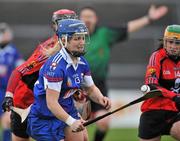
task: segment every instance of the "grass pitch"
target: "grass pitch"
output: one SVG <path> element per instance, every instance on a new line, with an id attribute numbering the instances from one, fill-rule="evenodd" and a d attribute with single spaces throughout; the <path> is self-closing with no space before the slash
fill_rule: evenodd
<path id="1" fill-rule="evenodd" d="M 135 128 L 119 128 L 115 129 L 110 129 L 104 141 L 137 141 L 139 140 L 137 134 L 137 129 Z M 89 141 L 93 141 L 93 136 L 95 131 L 95 127 L 96 126 L 92 125 L 88 127 Z M 162 141 L 177 141 L 169 136 L 163 136 L 161 140 Z"/>
<path id="2" fill-rule="evenodd" d="M 110 129 L 104 141 L 138 141 L 137 133 L 137 129 L 135 128 L 117 128 L 115 129 Z M 95 130 L 95 125 L 90 125 L 92 126 L 88 126 L 89 141 L 93 141 L 93 137 Z M 161 141 L 175 141 L 177 140 L 170 138 L 172 137 L 167 136 L 163 136 Z M 0 141 L 3 139 L 1 139 L 2 137 L 1 136 L 2 132 L 0 127 L 0 140 Z M 33 139 L 32 141 L 34 141 Z"/>

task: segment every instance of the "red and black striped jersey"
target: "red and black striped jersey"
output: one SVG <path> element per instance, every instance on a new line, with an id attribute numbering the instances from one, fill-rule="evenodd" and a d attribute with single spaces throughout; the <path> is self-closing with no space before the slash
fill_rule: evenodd
<path id="1" fill-rule="evenodd" d="M 34 84 L 38 78 L 39 72 L 39 70 L 43 64 L 44 64 L 48 57 L 48 56 L 43 53 L 44 49 L 53 48 L 56 44 L 58 40 L 57 36 L 55 34 L 54 36 L 50 38 L 44 42 L 38 45 L 34 52 L 33 53 L 28 59 L 27 61 L 26 61 L 21 65 L 15 69 L 11 75 L 10 79 L 8 83 L 7 89 L 6 91 L 13 93 L 14 99 L 13 97 L 14 102 L 14 106 L 17 107 L 22 108 L 26 108 L 33 103 L 34 98 L 33 95 L 33 90 Z"/>
<path id="2" fill-rule="evenodd" d="M 161 90 L 163 95 L 162 97 L 158 97 L 146 100 L 147 101 L 144 101 L 141 107 L 142 112 L 150 110 L 157 110 L 161 109 L 162 110 L 166 110 L 177 111 L 177 109 L 174 102 L 173 103 L 172 98 L 176 95 L 180 93 L 180 61 L 179 59 L 175 60 L 168 57 L 164 48 L 161 48 L 153 53 L 150 58 L 149 63 L 147 67 L 145 78 L 145 84 L 154 84 L 158 87 L 157 88 Z"/>

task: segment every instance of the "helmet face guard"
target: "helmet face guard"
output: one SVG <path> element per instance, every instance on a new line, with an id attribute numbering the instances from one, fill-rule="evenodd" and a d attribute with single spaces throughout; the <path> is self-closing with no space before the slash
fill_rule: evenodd
<path id="1" fill-rule="evenodd" d="M 74 36 L 80 36 L 84 38 L 85 40 L 89 38 L 85 37 L 88 35 L 88 30 L 86 26 L 82 21 L 75 19 L 64 19 L 66 20 L 61 20 L 61 21 L 58 25 L 57 35 L 59 39 L 59 41 L 62 47 L 65 47 L 67 51 L 68 53 L 75 57 L 77 57 L 81 56 L 85 54 L 85 50 L 81 52 L 75 51 L 71 51 L 67 50 L 66 45 L 67 47 L 67 42 Z M 64 42 L 62 42 L 62 39 L 64 39 Z"/>
<path id="2" fill-rule="evenodd" d="M 164 47 L 168 55 L 172 57 L 180 57 L 180 25 L 171 25 L 167 27 L 164 34 Z"/>

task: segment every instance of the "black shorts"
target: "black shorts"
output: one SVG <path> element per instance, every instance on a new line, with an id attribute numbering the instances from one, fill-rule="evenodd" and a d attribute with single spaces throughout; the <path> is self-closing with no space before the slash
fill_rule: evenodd
<path id="1" fill-rule="evenodd" d="M 29 138 L 29 136 L 26 132 L 27 124 L 27 118 L 22 124 L 21 121 L 21 117 L 16 113 L 12 111 L 11 114 L 11 129 L 13 133 L 14 134 L 19 137 L 24 138 Z"/>
<path id="2" fill-rule="evenodd" d="M 172 126 L 175 122 L 180 120 L 180 115 L 178 114 L 177 116 L 177 112 L 162 110 L 152 110 L 154 111 L 150 111 L 142 113 L 140 119 L 139 128 L 139 132 L 138 136 L 143 139 L 150 139 L 159 136 L 164 135 L 168 135 L 170 134 L 170 130 Z"/>
<path id="3" fill-rule="evenodd" d="M 95 84 L 99 89 L 104 96 L 107 96 L 107 89 L 106 80 L 105 79 L 103 80 L 93 79 Z M 99 104 L 95 103 L 96 102 L 91 101 L 91 110 L 92 112 L 96 112 L 100 110 L 105 109 L 104 107 Z"/>

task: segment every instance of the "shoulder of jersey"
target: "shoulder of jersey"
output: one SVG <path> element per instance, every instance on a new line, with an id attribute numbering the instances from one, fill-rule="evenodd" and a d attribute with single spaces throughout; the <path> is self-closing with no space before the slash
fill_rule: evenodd
<path id="1" fill-rule="evenodd" d="M 65 68 L 66 64 L 66 62 L 60 53 L 58 53 L 49 58 L 47 65 L 48 63 L 48 65 L 52 71 L 57 69 L 57 68 L 61 69 Z"/>

